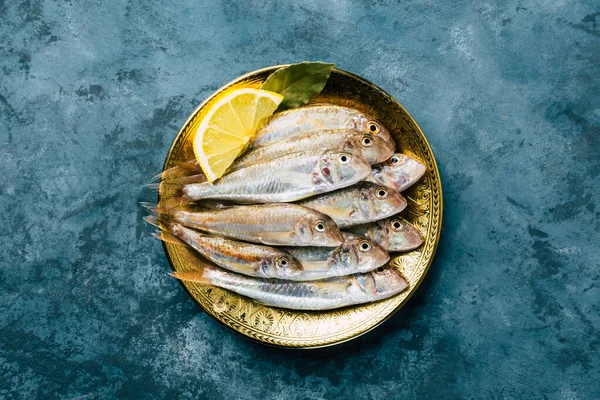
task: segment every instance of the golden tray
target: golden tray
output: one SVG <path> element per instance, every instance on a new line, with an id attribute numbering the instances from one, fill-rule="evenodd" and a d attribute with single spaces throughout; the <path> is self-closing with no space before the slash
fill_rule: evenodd
<path id="1" fill-rule="evenodd" d="M 329 346 L 350 340 L 371 330 L 390 317 L 404 305 L 422 282 L 432 262 L 440 236 L 442 217 L 442 194 L 440 177 L 432 150 L 418 125 L 403 107 L 391 96 L 375 85 L 357 76 L 335 68 L 321 94 L 312 99 L 313 103 L 325 102 L 354 108 L 367 113 L 383 123 L 389 130 L 397 145 L 397 151 L 419 159 L 427 166 L 427 172 L 417 184 L 403 193 L 409 202 L 402 215 L 419 229 L 425 239 L 423 245 L 412 252 L 394 254 L 390 261 L 407 279 L 410 285 L 408 290 L 388 299 L 373 303 L 323 312 L 309 312 L 280 309 L 261 305 L 250 299 L 220 288 L 188 282 L 180 282 L 199 306 L 212 317 L 224 325 L 249 338 L 268 345 L 293 348 L 312 348 Z M 218 90 L 195 109 L 178 133 L 164 163 L 164 170 L 175 166 L 177 162 L 190 160 L 194 157 L 190 139 L 197 128 L 205 107 L 219 93 L 228 88 L 250 87 L 259 88 L 269 75 L 281 66 L 273 66 L 243 75 Z M 188 271 L 198 269 L 199 256 L 190 249 L 168 243 L 163 243 L 167 258 L 174 271 Z M 173 194 L 167 185 L 161 185 L 159 192 L 159 203 L 165 201 Z"/>

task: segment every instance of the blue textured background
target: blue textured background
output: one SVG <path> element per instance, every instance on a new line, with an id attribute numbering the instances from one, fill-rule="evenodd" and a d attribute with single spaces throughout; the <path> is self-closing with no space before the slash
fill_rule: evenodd
<path id="1" fill-rule="evenodd" d="M 0 283 L 0 399 L 210 398 L 219 399 L 386 399 L 494 398 L 499 399 L 600 399 L 599 331 L 600 127 L 600 5 L 599 1 L 545 0 L 447 2 L 439 1 L 329 1 L 265 2 L 0 0 Z M 254 344 L 224 328 L 200 311 L 177 282 L 165 275 L 169 268 L 160 244 L 149 236 L 136 202 L 153 198 L 139 189 L 158 171 L 177 131 L 194 107 L 221 85 L 246 72 L 266 66 L 304 60 L 324 60 L 369 79 L 394 95 L 416 119 L 429 139 L 440 166 L 445 200 L 443 239 L 427 279 L 406 307 L 378 329 L 347 344 L 315 351 L 285 351 Z"/>

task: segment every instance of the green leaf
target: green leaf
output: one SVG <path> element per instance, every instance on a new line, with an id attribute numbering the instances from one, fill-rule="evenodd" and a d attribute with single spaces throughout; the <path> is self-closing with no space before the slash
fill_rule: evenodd
<path id="1" fill-rule="evenodd" d="M 271 74 L 261 87 L 261 89 L 275 92 L 285 96 L 279 107 L 277 111 L 300 106 L 307 103 L 315 95 L 319 94 L 324 87 L 335 65 L 319 62 L 303 62 L 280 68 Z"/>

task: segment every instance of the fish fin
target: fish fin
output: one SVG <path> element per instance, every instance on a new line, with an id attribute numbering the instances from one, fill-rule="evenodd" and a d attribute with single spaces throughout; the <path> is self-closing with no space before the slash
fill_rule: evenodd
<path id="1" fill-rule="evenodd" d="M 158 228 L 158 231 L 152 233 L 151 235 L 156 238 L 165 242 L 170 243 L 177 245 L 182 245 L 186 246 L 187 244 L 183 241 L 174 235 L 170 232 L 166 230 L 164 226 L 161 226 L 161 222 L 165 223 L 169 227 L 172 223 L 163 217 L 162 222 L 157 213 L 152 215 L 148 215 L 143 218 L 146 222 Z M 156 209 L 158 207 L 153 207 Z"/>
<path id="2" fill-rule="evenodd" d="M 195 159 L 194 159 L 184 162 L 178 162 L 176 166 L 187 171 L 197 173 L 201 173 L 202 171 L 198 161 Z"/>
<path id="3" fill-rule="evenodd" d="M 182 202 L 175 199 L 168 199 L 167 201 L 163 202 L 159 205 L 151 203 L 145 202 L 138 203 L 151 214 L 143 218 L 148 223 L 161 229 L 161 224 L 168 224 L 172 223 L 172 219 L 170 215 L 173 210 L 182 209 L 187 202 Z"/>
<path id="4" fill-rule="evenodd" d="M 196 174 L 187 176 L 183 176 L 172 178 L 167 179 L 163 179 L 159 182 L 153 182 L 143 185 L 144 188 L 156 191 L 160 190 L 161 185 L 163 185 L 167 188 L 171 190 L 175 190 L 177 196 L 179 196 L 186 191 L 184 189 L 186 185 L 195 184 L 202 184 L 208 182 L 204 174 L 200 173 L 201 174 Z"/>
<path id="5" fill-rule="evenodd" d="M 151 225 L 156 227 L 159 228 L 160 228 L 160 222 L 157 216 L 155 215 L 149 215 L 144 217 L 143 216 L 144 221 L 145 221 Z"/>
<path id="6" fill-rule="evenodd" d="M 183 197 L 179 197 L 175 196 L 177 197 L 172 197 L 165 200 L 161 202 L 161 208 L 166 211 L 177 210 L 183 210 L 190 211 L 193 205 L 191 201 Z M 198 208 L 203 208 L 202 206 Z"/>
<path id="7" fill-rule="evenodd" d="M 205 210 L 217 210 L 231 208 L 240 205 L 238 204 L 221 200 L 207 199 L 203 199 L 205 200 L 200 200 L 196 202 L 187 202 L 189 203 L 193 203 L 196 209 L 200 211 Z M 186 201 L 183 197 L 181 201 Z"/>
<path id="8" fill-rule="evenodd" d="M 169 231 L 173 225 L 178 225 L 172 221 L 169 215 L 167 215 L 162 209 L 159 214 L 158 207 L 153 213 L 153 214 L 143 217 L 144 221 L 157 228 L 159 230 L 151 235 L 157 238 L 174 244 L 182 244 L 183 242 L 175 236 Z M 180 243 L 177 243 L 173 240 L 167 240 L 170 239 L 170 235 Z M 165 234 L 165 238 L 161 237 Z"/>
<path id="9" fill-rule="evenodd" d="M 176 178 L 180 178 L 186 175 L 195 174 L 202 174 L 202 171 L 197 160 L 192 160 L 185 162 L 180 162 L 176 163 L 176 166 L 170 168 L 156 175 L 152 178 L 152 182 L 161 180 L 164 181 L 170 180 Z"/>
<path id="10" fill-rule="evenodd" d="M 331 267 L 331 260 L 326 260 L 328 261 L 303 261 L 301 262 L 302 266 L 305 271 L 313 272 L 324 271 L 328 271 Z"/>
<path id="11" fill-rule="evenodd" d="M 172 186 L 176 186 L 188 184 L 193 183 L 202 183 L 207 181 L 206 177 L 205 175 L 201 173 L 201 174 L 186 176 L 172 179 L 163 181 L 164 184 Z"/>
<path id="12" fill-rule="evenodd" d="M 215 202 L 206 207 L 208 208 L 212 208 L 211 207 L 218 210 L 221 209 L 226 209 L 238 206 L 237 204 L 233 204 L 225 203 L 221 201 L 213 201 Z"/>
<path id="13" fill-rule="evenodd" d="M 306 181 L 307 177 L 306 173 L 290 171 L 274 171 L 274 172 L 279 178 L 281 182 L 285 183 L 296 184 L 299 182 Z"/>
<path id="14" fill-rule="evenodd" d="M 157 211 L 157 205 L 153 203 L 147 202 L 139 202 L 139 205 L 146 209 L 147 210 L 152 213 L 156 213 Z"/>
<path id="15" fill-rule="evenodd" d="M 206 176 L 202 173 L 192 175 L 176 177 L 167 179 L 163 179 L 159 182 L 155 182 L 154 180 L 150 183 L 143 186 L 152 189 L 157 189 L 161 184 L 170 186 L 168 187 L 178 186 L 182 186 L 186 184 L 197 183 L 203 183 L 207 181 Z"/>
<path id="16" fill-rule="evenodd" d="M 170 189 L 174 189 L 176 192 L 177 197 L 182 191 L 187 183 L 183 183 L 180 181 L 173 182 L 171 181 L 161 181 L 163 182 L 159 182 L 144 184 L 143 187 L 150 190 L 156 191 L 160 190 L 161 185 L 164 185 Z M 191 183 L 203 183 L 201 182 L 188 182 Z"/>
<path id="17" fill-rule="evenodd" d="M 152 232 L 152 236 L 162 241 L 176 245 L 184 246 L 188 245 L 183 241 L 171 233 L 164 230 L 161 230 L 153 233 Z"/>
<path id="18" fill-rule="evenodd" d="M 282 243 L 281 237 L 283 233 L 281 232 L 262 232 L 260 235 L 260 240 L 263 244 L 272 245 L 277 245 L 281 243 Z"/>
<path id="19" fill-rule="evenodd" d="M 177 279 L 190 282 L 194 282 L 199 283 L 205 285 L 211 285 L 211 280 L 206 271 L 203 269 L 199 271 L 175 272 L 169 273 L 170 276 Z"/>

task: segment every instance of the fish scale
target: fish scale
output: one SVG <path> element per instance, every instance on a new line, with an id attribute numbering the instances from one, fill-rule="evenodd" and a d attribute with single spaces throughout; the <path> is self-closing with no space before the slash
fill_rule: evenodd
<path id="1" fill-rule="evenodd" d="M 335 151 L 351 153 L 364 159 L 370 164 L 376 164 L 384 161 L 391 157 L 394 152 L 394 146 L 383 138 L 376 135 L 355 130 L 343 129 L 339 130 L 323 130 L 296 137 L 278 141 L 267 146 L 251 149 L 236 160 L 232 167 L 232 171 L 259 162 L 268 161 L 294 152 L 315 151 L 321 150 L 326 151 Z"/>
<path id="2" fill-rule="evenodd" d="M 231 271 L 250 276 L 265 278 L 294 279 L 304 271 L 301 264 L 290 254 L 282 250 L 267 246 L 247 243 L 203 234 L 176 223 L 166 220 L 161 226 L 160 238 L 166 241 L 170 241 L 170 234 L 184 242 L 206 258 L 218 265 Z"/>
<path id="3" fill-rule="evenodd" d="M 390 266 L 366 273 L 332 278 L 320 281 L 301 282 L 254 278 L 234 273 L 205 264 L 199 271 L 191 272 L 175 272 L 171 274 L 175 278 L 198 283 L 220 287 L 251 298 L 264 305 L 297 310 L 328 310 L 352 305 L 372 302 L 388 298 L 405 290 L 408 286 L 408 282 L 397 270 Z"/>
<path id="4" fill-rule="evenodd" d="M 378 135 L 391 144 L 395 144 L 388 130 L 380 123 L 369 115 L 352 108 L 326 104 L 317 104 L 293 109 L 272 115 L 257 132 L 251 147 L 260 147 L 272 144 L 280 140 L 296 137 L 323 130 L 329 130 L 350 129 Z"/>
<path id="5" fill-rule="evenodd" d="M 352 234 L 344 233 L 344 243 L 340 246 L 336 248 L 312 247 L 283 247 L 282 249 L 293 256 L 302 265 L 303 271 L 294 279 L 303 281 L 312 280 L 319 280 L 333 277 L 369 272 L 385 264 L 390 258 L 386 251 L 370 239 Z"/>
<path id="6" fill-rule="evenodd" d="M 182 207 L 168 210 L 161 209 L 157 210 L 159 217 L 172 220 L 185 226 L 213 234 L 250 242 L 271 245 L 304 246 L 329 246 L 333 247 L 341 245 L 344 239 L 335 222 L 329 217 L 317 211 L 294 204 L 274 203 L 275 204 L 248 205 L 225 207 L 214 210 L 206 210 L 196 211 L 186 207 Z"/>
<path id="7" fill-rule="evenodd" d="M 365 236 L 369 238 L 389 252 L 406 251 L 412 250 L 420 246 L 423 242 L 423 237 L 417 228 L 401 217 L 396 216 L 366 224 L 354 226 L 347 229 L 354 234 Z"/>
<path id="8" fill-rule="evenodd" d="M 389 217 L 403 211 L 407 205 L 407 201 L 401 194 L 394 190 L 386 187 L 369 182 L 361 182 L 353 186 L 313 197 L 299 202 L 297 204 L 314 209 L 330 216 L 340 228 L 366 223 Z"/>
<path id="9" fill-rule="evenodd" d="M 313 152 L 294 153 L 269 161 L 252 164 L 244 168 L 232 171 L 214 183 L 203 182 L 183 185 L 182 190 L 184 199 L 193 201 L 205 199 L 213 199 L 230 200 L 242 203 L 258 203 L 289 202 L 299 200 L 313 195 L 327 192 L 352 185 L 367 177 L 372 172 L 369 164 L 361 158 L 347 153 L 341 153 L 317 151 Z"/>

